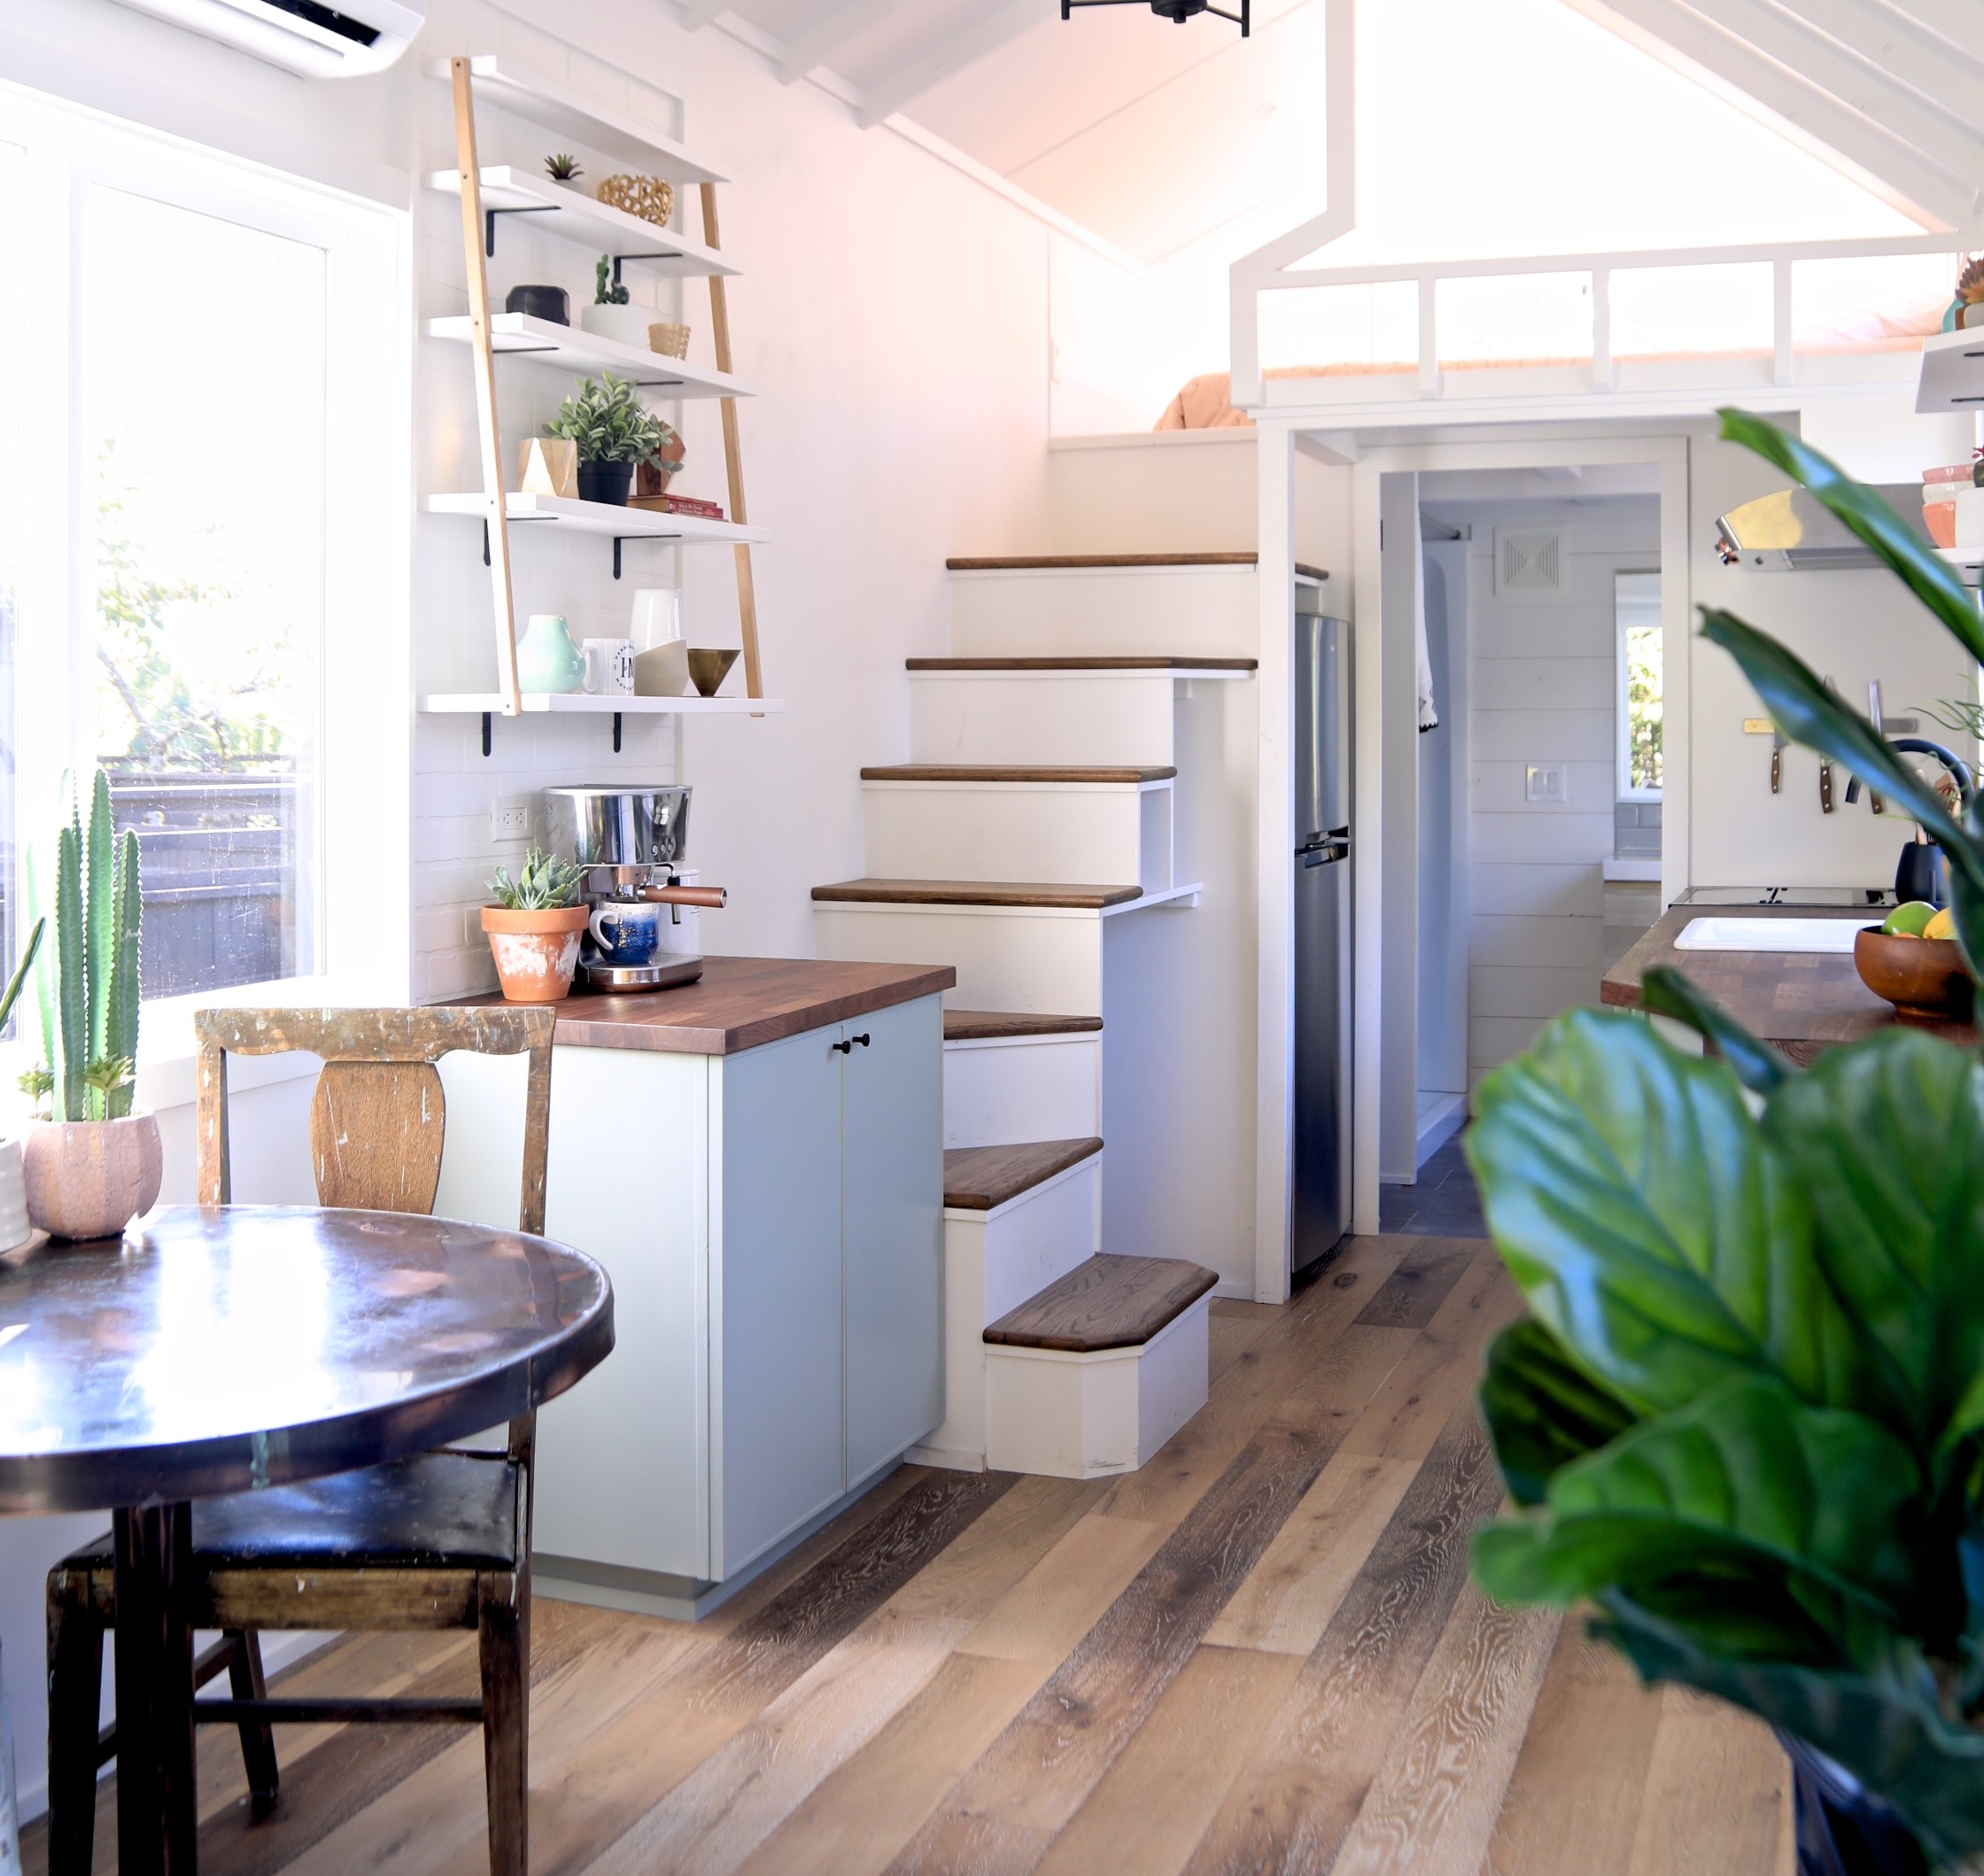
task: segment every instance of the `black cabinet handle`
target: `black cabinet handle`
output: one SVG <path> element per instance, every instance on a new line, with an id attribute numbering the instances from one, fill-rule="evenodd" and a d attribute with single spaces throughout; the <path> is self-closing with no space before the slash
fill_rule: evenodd
<path id="1" fill-rule="evenodd" d="M 865 1047 L 870 1046 L 872 1039 L 869 1034 L 864 1033 L 852 1037 L 853 1042 Z"/>
<path id="2" fill-rule="evenodd" d="M 853 1044 L 851 1041 L 842 1040 L 830 1045 L 830 1050 L 833 1052 L 839 1052 L 844 1055 L 851 1054 Z"/>

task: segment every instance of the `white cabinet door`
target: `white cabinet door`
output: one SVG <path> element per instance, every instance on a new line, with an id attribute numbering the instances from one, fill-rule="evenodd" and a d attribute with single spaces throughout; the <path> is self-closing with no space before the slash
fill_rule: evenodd
<path id="1" fill-rule="evenodd" d="M 854 1043 L 844 1058 L 841 1205 L 846 1391 L 846 1478 L 850 1487 L 927 1433 L 942 1418 L 942 1058 L 940 998 L 933 996 L 873 1012 L 841 1026 L 841 1037 Z"/>
<path id="2" fill-rule="evenodd" d="M 837 1499 L 842 1492 L 841 1291 L 841 1055 L 833 1047 L 840 1032 L 829 1027 L 711 1062 L 712 1162 L 721 1172 L 713 1182 L 711 1342 L 716 1464 L 712 1576 L 725 1578 Z"/>

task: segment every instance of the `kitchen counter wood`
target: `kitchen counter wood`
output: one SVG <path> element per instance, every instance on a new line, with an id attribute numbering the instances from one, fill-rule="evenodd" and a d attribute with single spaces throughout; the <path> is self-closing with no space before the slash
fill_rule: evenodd
<path id="1" fill-rule="evenodd" d="M 720 1056 L 731 1054 L 951 988 L 957 981 L 954 968 L 800 959 L 708 957 L 703 976 L 694 983 L 658 991 L 620 995 L 578 991 L 550 1006 L 557 1016 L 554 1043 L 570 1045 Z M 501 999 L 484 996 L 469 1002 L 493 1004 Z"/>
<path id="2" fill-rule="evenodd" d="M 859 771 L 862 780 L 898 781 L 1138 785 L 1175 779 L 1177 771 L 1174 765 L 1130 766 L 900 764 L 864 767 Z"/>
<path id="3" fill-rule="evenodd" d="M 1137 885 L 1058 884 L 996 881 L 983 882 L 865 878 L 813 888 L 810 897 L 819 903 L 965 906 L 1099 911 L 1133 902 L 1143 895 Z"/>
<path id="4" fill-rule="evenodd" d="M 1670 908 L 1601 981 L 1601 1001 L 1608 1006 L 1637 1007 L 1644 973 L 1658 965 L 1676 968 L 1739 1022 L 1800 1062 L 1808 1063 L 1827 1047 L 1857 1039 L 1896 1019 L 1893 1007 L 1863 985 L 1849 954 L 1677 950 L 1674 942 L 1691 920 L 1701 917 L 1763 919 L 1839 917 L 1856 926 L 1877 923 L 1881 913 L 1800 906 L 1710 906 L 1678 904 Z M 1970 1024 L 1918 1024 L 1955 1041 L 1974 1043 L 1977 1033 Z"/>

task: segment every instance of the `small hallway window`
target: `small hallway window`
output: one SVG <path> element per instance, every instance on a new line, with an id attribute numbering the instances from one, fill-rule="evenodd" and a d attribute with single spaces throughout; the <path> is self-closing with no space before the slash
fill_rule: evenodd
<path id="1" fill-rule="evenodd" d="M 1617 688 L 1617 794 L 1621 802 L 1659 802 L 1662 788 L 1663 644 L 1659 572 L 1630 572 L 1616 575 Z"/>

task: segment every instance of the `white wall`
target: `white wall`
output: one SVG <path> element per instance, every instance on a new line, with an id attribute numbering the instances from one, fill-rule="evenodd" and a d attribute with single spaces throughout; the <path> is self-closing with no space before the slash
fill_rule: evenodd
<path id="1" fill-rule="evenodd" d="M 1658 499 L 1622 495 L 1582 502 L 1522 501 L 1438 508 L 1442 518 L 1473 523 L 1469 557 L 1471 920 L 1469 990 L 1469 1092 L 1487 1070 L 1525 1048 L 1542 1021 L 1569 1006 L 1597 1002 L 1604 960 L 1603 861 L 1613 854 L 1616 789 L 1616 573 L 1660 566 Z M 1561 585 L 1555 592 L 1496 592 L 1494 544 L 1496 526 L 1557 529 L 1562 542 Z M 1562 805 L 1525 800 L 1526 766 L 1536 762 L 1565 764 L 1568 799 Z"/>
<path id="2" fill-rule="evenodd" d="M 1468 1084 L 1468 986 L 1469 936 L 1468 574 L 1466 542 L 1425 540 L 1422 568 L 1434 701 L 1439 723 L 1418 736 L 1419 895 L 1415 1106 L 1422 1114 L 1430 1097 L 1466 1094 Z"/>

